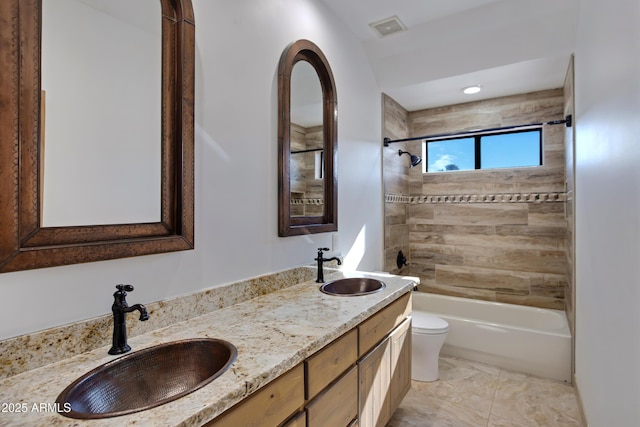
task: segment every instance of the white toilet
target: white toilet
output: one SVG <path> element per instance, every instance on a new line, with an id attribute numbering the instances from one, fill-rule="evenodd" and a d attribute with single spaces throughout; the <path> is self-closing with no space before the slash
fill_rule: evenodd
<path id="1" fill-rule="evenodd" d="M 448 331 L 449 326 L 447 321 L 434 315 L 419 311 L 412 311 L 412 379 L 419 381 L 436 381 L 439 377 L 439 371 L 438 362 L 440 351 L 445 341 Z"/>

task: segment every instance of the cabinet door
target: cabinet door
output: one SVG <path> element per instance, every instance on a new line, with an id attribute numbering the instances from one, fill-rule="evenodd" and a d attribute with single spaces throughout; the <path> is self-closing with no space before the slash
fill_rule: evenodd
<path id="1" fill-rule="evenodd" d="M 359 388 L 359 425 L 371 427 L 385 426 L 391 415 L 391 403 L 388 395 L 390 384 L 390 366 L 391 354 L 390 341 L 388 338 L 383 341 L 373 350 L 358 362 Z"/>
<path id="2" fill-rule="evenodd" d="M 411 331 L 411 318 L 407 319 L 397 328 L 393 332 L 390 336 L 390 348 L 391 354 L 390 358 L 391 380 L 390 388 L 391 406 L 391 412 L 393 413 L 400 403 L 411 387 L 411 340 L 412 336 Z"/>

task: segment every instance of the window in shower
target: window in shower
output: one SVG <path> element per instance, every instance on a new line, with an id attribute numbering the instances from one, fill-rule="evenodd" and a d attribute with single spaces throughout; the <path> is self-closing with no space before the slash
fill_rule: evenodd
<path id="1" fill-rule="evenodd" d="M 423 172 L 435 172 L 519 167 L 538 166 L 542 165 L 542 127 L 505 132 L 477 134 L 427 140 L 423 143 Z"/>

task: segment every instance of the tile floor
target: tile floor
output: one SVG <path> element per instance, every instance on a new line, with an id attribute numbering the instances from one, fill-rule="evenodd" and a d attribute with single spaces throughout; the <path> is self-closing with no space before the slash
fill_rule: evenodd
<path id="1" fill-rule="evenodd" d="M 582 426 L 574 388 L 568 384 L 553 380 L 544 379 L 450 356 L 440 356 L 440 380 L 433 382 L 412 382 L 412 388 L 386 427 L 547 427 Z"/>

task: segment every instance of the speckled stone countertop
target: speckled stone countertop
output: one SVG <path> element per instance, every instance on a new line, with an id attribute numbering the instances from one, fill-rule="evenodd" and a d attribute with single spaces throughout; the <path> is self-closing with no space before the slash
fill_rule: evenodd
<path id="1" fill-rule="evenodd" d="M 74 420 L 51 411 L 43 403 L 52 404 L 66 386 L 88 371 L 114 358 L 107 354 L 108 346 L 91 351 L 7 378 L 0 381 L 0 426 L 116 426 L 129 425 L 152 426 L 200 426 L 298 364 L 318 350 L 412 289 L 418 279 L 385 274 L 337 272 L 326 274 L 326 280 L 356 276 L 377 277 L 388 285 L 384 290 L 366 296 L 342 297 L 327 295 L 319 291 L 317 282 L 309 281 L 289 287 L 128 339 L 133 351 L 159 344 L 182 339 L 205 337 L 228 340 L 237 347 L 238 357 L 229 370 L 211 383 L 193 393 L 161 406 L 129 415 L 98 420 Z M 26 412 L 16 412 L 17 407 Z"/>

